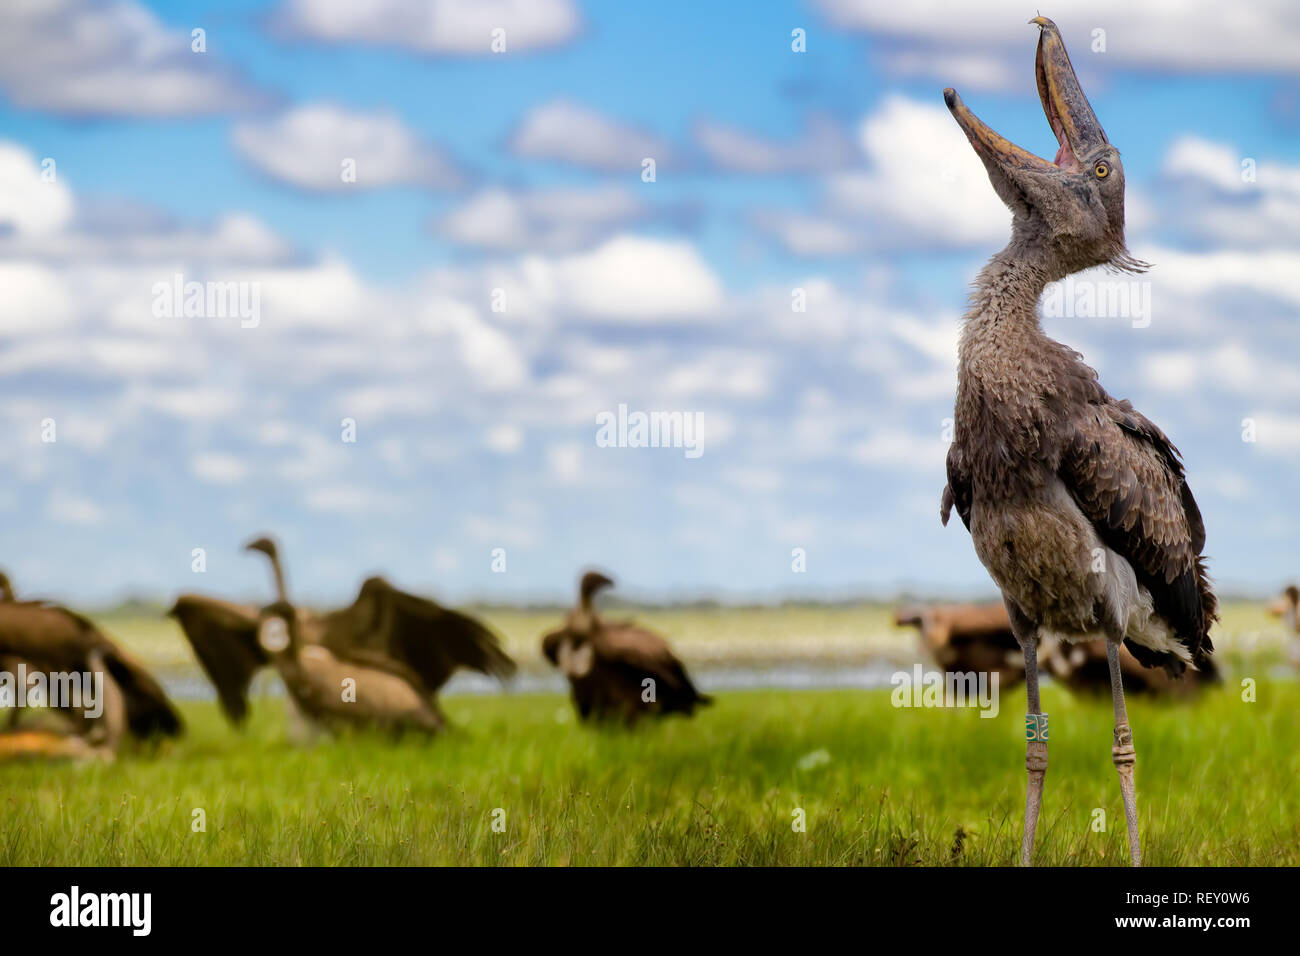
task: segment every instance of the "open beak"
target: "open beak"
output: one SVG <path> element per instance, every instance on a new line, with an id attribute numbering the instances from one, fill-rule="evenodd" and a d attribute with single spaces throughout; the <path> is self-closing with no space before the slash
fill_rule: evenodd
<path id="1" fill-rule="evenodd" d="M 1032 170 L 1055 173 L 1080 171 L 1080 156 L 1084 156 L 1108 141 L 1079 84 L 1058 29 L 1052 21 L 1044 17 L 1037 17 L 1029 22 L 1040 27 L 1036 61 L 1037 84 L 1045 114 L 1058 142 L 1058 150 L 1054 161 L 1049 162 L 1012 143 L 991 129 L 970 111 L 953 88 L 943 90 L 945 103 L 986 165 L 991 161 L 1008 170 Z"/>

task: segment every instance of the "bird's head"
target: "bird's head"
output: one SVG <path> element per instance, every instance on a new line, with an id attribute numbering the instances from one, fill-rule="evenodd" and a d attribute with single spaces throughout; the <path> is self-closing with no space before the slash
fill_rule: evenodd
<path id="1" fill-rule="evenodd" d="M 580 595 L 584 603 L 588 602 L 599 591 L 613 586 L 615 581 L 600 572 L 590 571 L 584 574 L 580 583 Z"/>
<path id="2" fill-rule="evenodd" d="M 258 644 L 271 655 L 292 654 L 298 645 L 298 624 L 297 613 L 293 606 L 283 601 L 276 601 L 260 610 L 258 620 Z"/>
<path id="3" fill-rule="evenodd" d="M 595 661 L 595 650 L 589 636 L 567 628 L 544 635 L 542 646 L 544 656 L 570 679 L 579 679 L 585 677 L 590 673 Z"/>
<path id="4" fill-rule="evenodd" d="M 0 571 L 0 601 L 14 601 L 14 594 L 10 580 L 4 571 Z"/>
<path id="5" fill-rule="evenodd" d="M 269 536 L 262 536 L 249 541 L 245 546 L 245 550 L 259 552 L 264 554 L 268 557 L 274 559 L 277 554 L 277 548 L 275 543 Z"/>
<path id="6" fill-rule="evenodd" d="M 1275 617 L 1284 617 L 1290 612 L 1295 612 L 1300 605 L 1300 588 L 1293 584 L 1285 588 L 1281 596 L 1268 606 L 1269 613 Z"/>
<path id="7" fill-rule="evenodd" d="M 1078 82 L 1057 26 L 1044 16 L 1029 21 L 1040 28 L 1036 59 L 1037 85 L 1043 108 L 1059 147 L 1051 163 L 1014 144 L 991 129 L 969 110 L 954 89 L 944 89 L 945 102 L 986 168 L 995 191 L 1013 213 L 1013 244 L 1022 256 L 1035 258 L 1054 279 L 1092 266 L 1105 265 L 1122 271 L 1141 272 L 1147 265 L 1129 256 L 1124 239 L 1124 174 L 1118 150 L 1110 144 Z"/>

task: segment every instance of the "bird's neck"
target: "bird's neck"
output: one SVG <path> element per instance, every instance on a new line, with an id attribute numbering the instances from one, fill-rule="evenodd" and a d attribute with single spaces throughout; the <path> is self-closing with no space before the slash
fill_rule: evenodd
<path id="1" fill-rule="evenodd" d="M 978 275 L 971 298 L 971 306 L 965 316 L 961 350 L 966 353 L 980 343 L 995 340 L 1005 347 L 1016 350 L 1018 345 L 1023 347 L 1043 338 L 1037 310 L 1038 301 L 1052 274 L 1033 252 L 1014 242 L 994 256 Z"/>

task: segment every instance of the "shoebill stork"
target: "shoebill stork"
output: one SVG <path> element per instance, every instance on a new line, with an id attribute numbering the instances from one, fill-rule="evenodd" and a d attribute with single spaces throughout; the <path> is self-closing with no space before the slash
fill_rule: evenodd
<path id="1" fill-rule="evenodd" d="M 628 622 L 606 622 L 596 613 L 593 597 L 601 590 L 613 586 L 613 580 L 597 572 L 587 572 L 580 581 L 578 606 L 567 615 L 564 627 L 543 637 L 542 650 L 547 659 L 569 678 L 573 702 L 582 720 L 620 720 L 631 725 L 646 714 L 661 716 L 671 713 L 693 714 L 694 708 L 713 702 L 695 688 L 684 667 L 660 635 Z"/>
<path id="2" fill-rule="evenodd" d="M 414 672 L 436 708 L 434 697 L 457 669 L 466 668 L 505 680 L 514 673 L 515 664 L 502 648 L 496 635 L 477 620 L 396 588 L 381 577 L 367 578 L 352 605 L 319 615 L 298 608 L 299 638 L 304 648 L 314 645 L 328 649 L 336 658 L 372 662 L 377 653 Z M 244 721 L 248 707 L 248 688 L 255 673 L 273 662 L 259 640 L 259 609 L 200 595 L 182 595 L 168 613 L 178 620 L 204 671 L 216 686 L 223 711 L 237 725 Z M 246 545 L 246 549 L 264 554 L 270 562 L 277 601 L 288 603 L 284 570 L 276 544 L 268 537 L 259 537 Z"/>
<path id="3" fill-rule="evenodd" d="M 29 672 L 103 674 L 103 714 L 92 719 L 75 706 L 58 707 L 73 728 L 69 737 L 80 737 L 95 750 L 113 753 L 127 734 L 140 739 L 179 735 L 183 728 L 181 717 L 157 681 L 144 667 L 83 616 L 53 603 L 36 600 L 15 600 L 5 578 L 4 600 L 0 601 L 0 667 L 12 674 L 21 661 Z M 8 743 L 31 742 L 32 732 L 7 738 Z M 71 750 L 77 750 L 74 740 L 62 738 Z M 45 750 L 52 753 L 61 749 L 52 745 Z M 55 744 L 63 735 L 52 734 Z M 0 750 L 10 750 L 0 742 Z"/>
<path id="4" fill-rule="evenodd" d="M 1147 268 L 1126 251 L 1124 235 L 1124 174 L 1118 151 L 1108 141 L 1080 86 L 1054 22 L 1037 16 L 1036 78 L 1042 104 L 1059 149 L 1051 163 L 1009 142 L 975 117 L 952 88 L 944 91 L 945 102 L 985 167 L 994 189 L 1012 212 L 1011 242 L 979 272 L 960 338 L 954 439 L 949 450 L 941 513 L 945 523 L 954 506 L 971 535 L 976 553 L 1003 594 L 1013 632 L 1024 651 L 1029 713 L 1026 722 L 1028 783 L 1021 862 L 1030 865 L 1048 754 L 1048 721 L 1040 706 L 1035 639 L 1045 631 L 1076 642 L 1096 633 L 1105 636 L 1115 722 L 1112 758 L 1119 775 L 1133 865 L 1141 859 L 1134 779 L 1135 749 L 1125 706 L 1119 655 L 1121 643 L 1146 667 L 1164 667 L 1172 676 L 1205 664 L 1212 649 L 1209 632 L 1217 607 L 1202 555 L 1206 531 L 1177 450 L 1162 431 L 1128 402 L 1110 396 L 1078 353 L 1044 335 L 1036 304 L 1047 283 L 1096 265 L 1131 272 Z"/>

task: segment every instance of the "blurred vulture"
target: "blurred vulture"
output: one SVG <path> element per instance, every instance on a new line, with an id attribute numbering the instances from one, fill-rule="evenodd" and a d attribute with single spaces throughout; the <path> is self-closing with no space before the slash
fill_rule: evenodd
<path id="1" fill-rule="evenodd" d="M 568 677 L 575 706 L 582 720 L 620 720 L 630 725 L 647 713 L 659 716 L 671 713 L 692 714 L 695 708 L 713 702 L 696 690 L 682 664 L 660 635 L 627 622 L 611 623 L 603 621 L 594 611 L 593 598 L 599 590 L 613 585 L 612 579 L 591 571 L 581 578 L 579 606 L 568 614 L 563 628 L 545 635 L 541 647 L 547 659 Z"/>
<path id="2" fill-rule="evenodd" d="M 895 615 L 895 625 L 917 627 L 923 651 L 945 672 L 997 673 L 1002 690 L 1024 681 L 1024 661 L 1021 649 L 1012 632 L 1004 603 L 994 602 L 986 604 L 938 605 L 900 609 Z M 1050 674 L 1073 690 L 1099 693 L 1110 690 L 1105 638 L 1070 644 L 1044 634 L 1039 643 L 1039 661 Z M 1130 692 L 1177 696 L 1193 693 L 1205 684 L 1218 682 L 1219 676 L 1213 661 L 1208 659 L 1199 670 L 1189 670 L 1180 678 L 1172 678 L 1163 670 L 1143 667 L 1122 644 L 1118 653 L 1125 687 Z"/>
<path id="3" fill-rule="evenodd" d="M 514 673 L 515 664 L 504 652 L 496 635 L 471 617 L 442 607 L 430 600 L 398 590 L 380 577 L 367 578 L 352 605 L 321 615 L 297 609 L 298 638 L 304 658 L 312 646 L 324 647 L 336 660 L 370 664 L 381 657 L 417 676 L 422 694 L 431 699 L 460 667 L 504 679 Z M 249 685 L 255 673 L 273 661 L 259 641 L 259 609 L 198 595 L 182 595 L 168 613 L 177 619 L 203 668 L 216 687 L 223 710 L 232 722 L 240 724 L 247 715 Z M 271 562 L 277 601 L 289 604 L 283 569 L 275 543 L 264 537 L 247 544 L 247 549 L 265 554 Z"/>
<path id="4" fill-rule="evenodd" d="M 1300 588 L 1293 584 L 1286 587 L 1280 596 L 1268 606 L 1268 610 L 1271 615 L 1282 619 L 1288 631 L 1300 635 Z"/>
<path id="5" fill-rule="evenodd" d="M 301 714 L 331 730 L 352 726 L 373 727 L 398 732 L 411 729 L 431 734 L 443 728 L 443 721 L 430 702 L 431 693 L 416 672 L 380 653 L 358 649 L 341 658 L 322 645 L 302 645 L 301 624 L 296 608 L 284 601 L 276 601 L 259 613 L 259 640 Z"/>
<path id="6" fill-rule="evenodd" d="M 103 674 L 101 715 L 90 718 L 83 707 L 64 702 L 57 708 L 68 728 L 67 733 L 44 730 L 12 730 L 18 711 L 10 715 L 11 732 L 0 735 L 0 754 L 82 755 L 88 753 L 113 754 L 126 735 L 141 739 L 181 734 L 183 726 L 180 716 L 156 680 L 135 659 L 120 648 L 84 616 L 45 601 L 16 601 L 7 578 L 0 572 L 0 670 L 16 675 L 22 663 L 29 673 L 53 674 Z"/>
<path id="7" fill-rule="evenodd" d="M 1300 667 L 1300 588 L 1293 584 L 1286 587 L 1281 596 L 1269 606 L 1269 612 L 1274 616 L 1281 618 L 1285 626 L 1288 638 L 1289 655 L 1293 664 Z"/>

